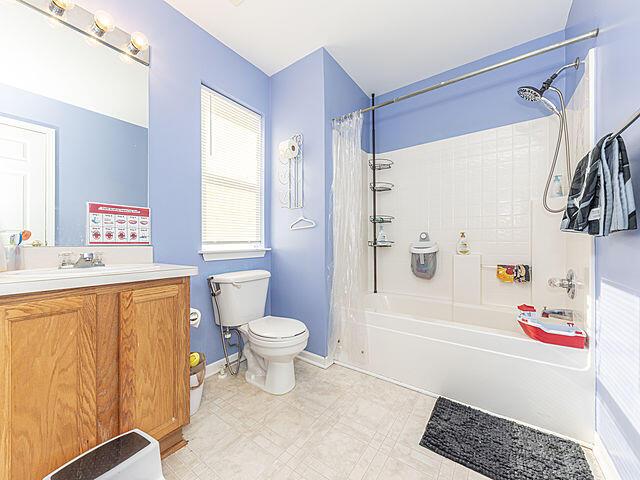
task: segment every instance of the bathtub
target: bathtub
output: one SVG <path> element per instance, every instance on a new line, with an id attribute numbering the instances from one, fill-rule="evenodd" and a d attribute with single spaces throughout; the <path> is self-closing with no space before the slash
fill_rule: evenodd
<path id="1" fill-rule="evenodd" d="M 366 295 L 362 311 L 352 317 L 356 319 L 351 325 L 341 325 L 344 338 L 336 355 L 338 362 L 436 396 L 443 396 L 472 406 L 589 444 L 593 443 L 595 415 L 594 397 L 595 379 L 591 349 L 581 350 L 545 344 L 530 339 L 520 330 L 514 309 L 509 308 L 454 304 L 448 301 L 403 295 L 380 294 Z"/>

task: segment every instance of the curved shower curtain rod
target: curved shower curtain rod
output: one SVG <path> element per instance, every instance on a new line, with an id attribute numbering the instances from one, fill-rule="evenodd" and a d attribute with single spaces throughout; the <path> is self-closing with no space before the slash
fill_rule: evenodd
<path id="1" fill-rule="evenodd" d="M 364 113 L 397 103 L 434 90 L 489 72 L 554 50 L 573 44 L 597 37 L 599 33 L 599 28 L 586 33 L 524 54 L 495 64 L 454 78 L 416 91 L 360 110 L 357 110 L 348 114 L 334 119 L 335 120 L 357 113 Z"/>

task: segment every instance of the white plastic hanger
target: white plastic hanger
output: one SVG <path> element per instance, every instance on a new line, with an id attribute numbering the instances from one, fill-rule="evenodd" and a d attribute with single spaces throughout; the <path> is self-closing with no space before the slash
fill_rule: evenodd
<path id="1" fill-rule="evenodd" d="M 290 230 L 298 230 L 314 228 L 316 226 L 316 222 L 301 215 L 301 216 L 290 225 Z M 299 224 L 302 222 L 307 222 L 304 224 Z"/>

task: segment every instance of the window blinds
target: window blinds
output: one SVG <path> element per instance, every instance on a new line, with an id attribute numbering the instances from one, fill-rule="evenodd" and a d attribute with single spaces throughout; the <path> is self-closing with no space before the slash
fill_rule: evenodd
<path id="1" fill-rule="evenodd" d="M 201 134 L 202 138 L 201 153 L 202 199 L 202 239 L 203 249 L 230 246 L 236 244 L 263 245 L 263 139 L 262 116 L 219 94 L 208 88 L 203 86 L 201 90 Z"/>

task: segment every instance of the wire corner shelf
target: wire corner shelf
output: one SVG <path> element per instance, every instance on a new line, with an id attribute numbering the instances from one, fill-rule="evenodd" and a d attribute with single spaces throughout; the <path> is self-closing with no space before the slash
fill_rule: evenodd
<path id="1" fill-rule="evenodd" d="M 370 158 L 369 163 L 369 167 L 373 170 L 385 170 L 389 169 L 393 166 L 394 162 L 392 160 L 384 158 L 376 158 L 375 160 Z"/>
<path id="2" fill-rule="evenodd" d="M 369 241 L 368 243 L 370 247 L 377 248 L 388 248 L 393 246 L 395 242 L 391 241 Z"/>
<path id="3" fill-rule="evenodd" d="M 393 190 L 394 186 L 394 184 L 389 182 L 379 182 L 373 183 L 372 181 L 369 185 L 369 187 L 371 191 L 380 192 L 385 192 Z"/>
<path id="4" fill-rule="evenodd" d="M 372 214 L 369 218 L 370 222 L 376 224 L 387 224 L 392 223 L 395 218 L 394 216 L 388 215 L 378 215 L 374 216 Z"/>

